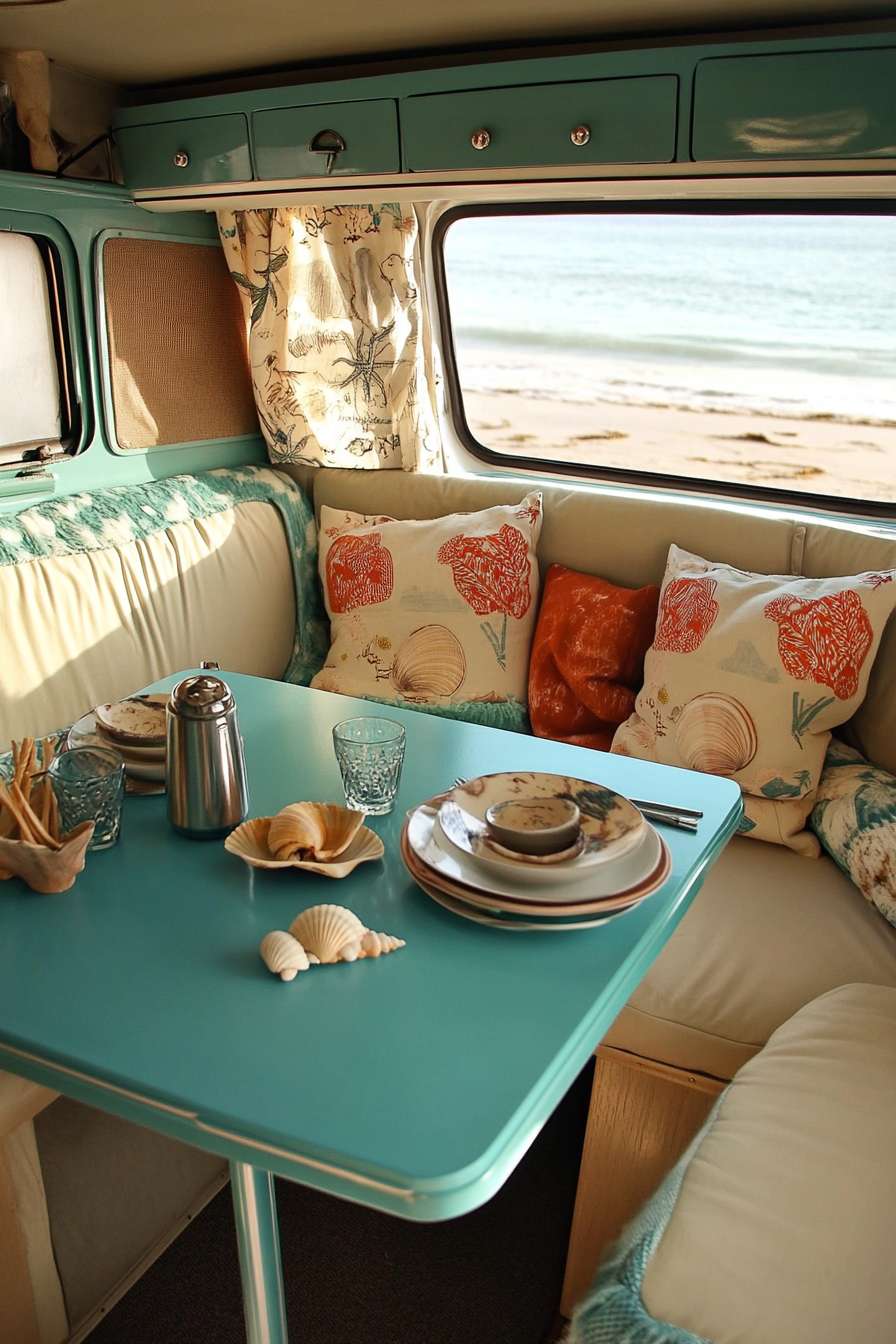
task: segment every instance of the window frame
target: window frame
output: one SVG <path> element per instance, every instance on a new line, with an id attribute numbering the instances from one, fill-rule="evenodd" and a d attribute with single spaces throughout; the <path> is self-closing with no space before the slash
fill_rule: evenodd
<path id="1" fill-rule="evenodd" d="M 831 215 L 896 215 L 896 199 L 885 197 L 795 197 L 786 194 L 772 197 L 739 196 L 735 198 L 705 196 L 665 198 L 623 197 L 593 200 L 543 200 L 472 202 L 448 206 L 434 222 L 431 237 L 431 262 L 438 317 L 441 356 L 448 411 L 454 432 L 464 451 L 490 469 L 517 475 L 574 478 L 581 482 L 644 489 L 707 499 L 723 499 L 772 507 L 892 520 L 896 518 L 896 504 L 812 492 L 594 464 L 563 462 L 521 454 L 503 454 L 480 443 L 471 430 L 465 412 L 451 318 L 444 240 L 450 227 L 463 218 L 558 214 Z"/>
<path id="2" fill-rule="evenodd" d="M 43 455 L 40 448 L 27 449 L 20 459 L 0 462 L 0 482 L 7 494 L 16 476 L 23 481 L 33 473 L 46 472 L 82 454 L 86 449 L 92 429 L 84 387 L 85 357 L 83 315 L 78 271 L 72 241 L 61 225 L 51 217 L 3 208 L 0 212 L 0 230 L 27 238 L 36 245 L 44 267 L 51 321 L 51 333 L 56 361 L 59 390 L 60 429 L 59 442 L 61 452 Z"/>

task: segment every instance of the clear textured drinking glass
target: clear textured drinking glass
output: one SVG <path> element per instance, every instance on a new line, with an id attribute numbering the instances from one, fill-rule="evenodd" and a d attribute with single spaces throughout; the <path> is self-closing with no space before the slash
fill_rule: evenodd
<path id="1" fill-rule="evenodd" d="M 405 729 L 393 720 L 375 717 L 359 717 L 340 722 L 333 729 L 334 746 L 342 778 L 347 806 L 370 815 L 384 815 L 392 810 L 399 784 L 405 749 Z"/>
<path id="2" fill-rule="evenodd" d="M 109 748 L 86 746 L 71 749 L 54 758 L 48 770 L 58 807 L 60 829 L 64 834 L 87 820 L 95 821 L 95 829 L 87 849 L 96 850 L 112 846 L 119 837 L 125 781 L 125 769 L 123 760 L 119 753 Z"/>

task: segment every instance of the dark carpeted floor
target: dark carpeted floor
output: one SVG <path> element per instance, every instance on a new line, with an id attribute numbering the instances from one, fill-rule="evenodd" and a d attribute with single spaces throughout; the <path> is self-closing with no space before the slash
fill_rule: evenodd
<path id="1" fill-rule="evenodd" d="M 277 1194 L 284 1281 L 291 1338 L 298 1344 L 542 1344 L 554 1336 L 593 1066 L 588 1066 L 499 1194 L 483 1208 L 446 1224 L 417 1224 L 359 1207 L 278 1179 Z M 90 1335 L 90 1344 L 245 1344 L 232 1202 L 228 1186 L 204 1210 Z"/>

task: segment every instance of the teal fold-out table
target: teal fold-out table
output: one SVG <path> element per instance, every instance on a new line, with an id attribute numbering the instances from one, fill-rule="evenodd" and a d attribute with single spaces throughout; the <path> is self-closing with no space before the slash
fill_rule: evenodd
<path id="1" fill-rule="evenodd" d="M 227 852 L 222 843 L 181 838 L 168 823 L 164 796 L 127 796 L 119 844 L 92 854 L 72 889 L 58 895 L 35 895 L 16 878 L 0 886 L 0 1067 L 230 1159 L 250 1344 L 284 1344 L 287 1339 L 273 1189 L 273 1173 L 412 1220 L 445 1220 L 480 1206 L 497 1191 L 530 1145 L 675 927 L 741 816 L 740 790 L 733 782 L 414 712 L 388 709 L 407 729 L 407 753 L 395 812 L 368 822 L 385 843 L 385 856 L 338 881 L 296 870 L 257 870 Z M 627 795 L 675 801 L 704 811 L 697 834 L 663 830 L 674 860 L 671 876 L 655 894 L 619 918 L 590 930 L 512 932 L 459 919 L 426 896 L 409 877 L 398 851 L 405 811 L 465 776 L 532 768 L 597 780 Z M 252 816 L 269 815 L 297 800 L 343 801 L 330 730 L 342 718 L 379 711 L 371 703 L 224 672 L 235 696 L 245 744 Z M 268 973 L 257 950 L 265 932 L 288 926 L 301 909 L 325 901 L 349 906 L 367 927 L 406 939 L 406 948 L 378 959 L 313 968 L 287 983 Z M 169 689 L 180 677 L 170 677 L 151 689 Z"/>

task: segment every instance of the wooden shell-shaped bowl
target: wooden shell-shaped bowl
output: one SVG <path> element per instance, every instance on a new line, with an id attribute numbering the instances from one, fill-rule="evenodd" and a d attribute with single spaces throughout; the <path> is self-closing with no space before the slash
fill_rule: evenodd
<path id="1" fill-rule="evenodd" d="M 59 850 L 21 840 L 0 838 L 0 878 L 21 877 L 32 890 L 45 894 L 54 894 L 68 890 L 84 867 L 87 847 L 94 831 L 94 821 L 84 821 L 64 838 Z"/>

